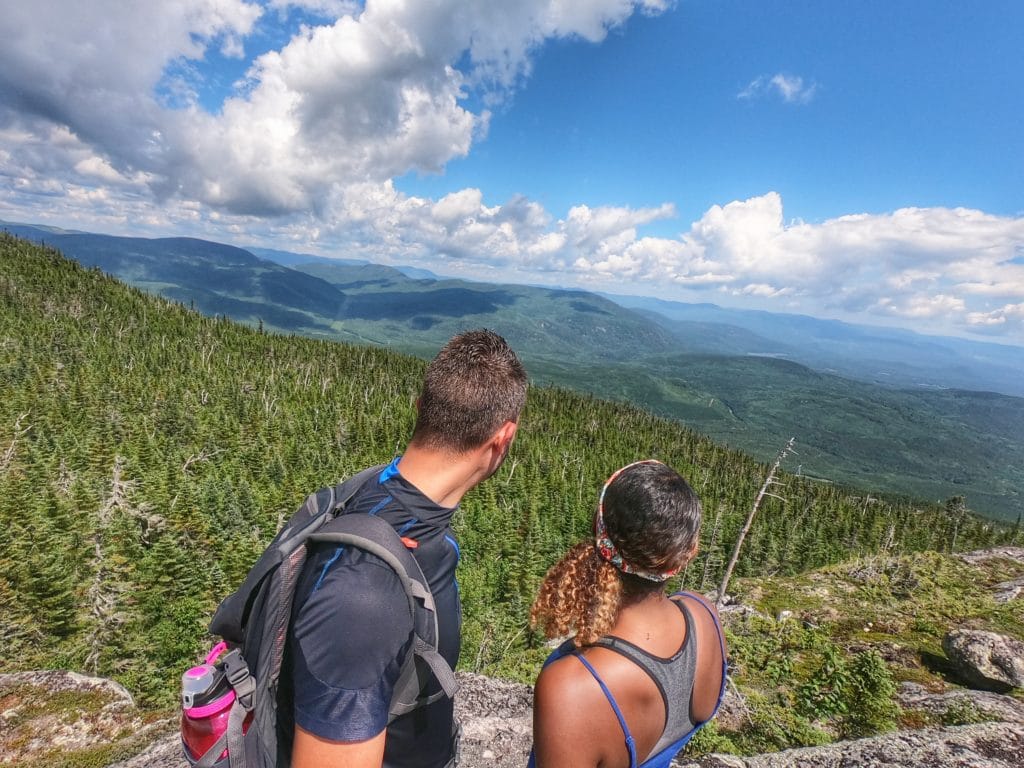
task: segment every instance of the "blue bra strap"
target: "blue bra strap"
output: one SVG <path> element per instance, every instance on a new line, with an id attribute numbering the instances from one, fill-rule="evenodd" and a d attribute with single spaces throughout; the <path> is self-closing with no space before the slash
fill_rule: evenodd
<path id="1" fill-rule="evenodd" d="M 635 745 L 634 741 L 623 716 L 614 697 L 596 671 L 588 661 L 580 653 L 574 654 L 590 673 L 598 683 L 611 706 L 619 722 L 625 736 L 625 742 L 629 753 L 630 763 L 630 768 L 637 768 L 637 761 Z"/>

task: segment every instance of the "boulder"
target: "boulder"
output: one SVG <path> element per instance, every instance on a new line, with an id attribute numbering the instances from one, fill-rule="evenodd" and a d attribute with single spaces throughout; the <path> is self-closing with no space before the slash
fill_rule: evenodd
<path id="1" fill-rule="evenodd" d="M 957 675 L 974 688 L 1004 692 L 1012 688 L 1024 686 L 1024 643 L 1016 639 L 995 633 L 976 630 L 953 630 L 943 638 L 942 646 Z"/>

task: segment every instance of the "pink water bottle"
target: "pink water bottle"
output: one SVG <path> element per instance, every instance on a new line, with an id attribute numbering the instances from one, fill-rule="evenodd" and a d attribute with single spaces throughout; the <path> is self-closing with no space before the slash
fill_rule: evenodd
<path id="1" fill-rule="evenodd" d="M 185 757 L 194 766 L 216 743 L 227 730 L 231 709 L 236 697 L 221 664 L 216 663 L 218 656 L 227 649 L 227 644 L 222 642 L 213 647 L 203 663 L 188 670 L 182 676 L 182 703 L 181 734 Z M 217 760 L 215 767 L 227 766 L 228 751 L 225 747 Z M 252 716 L 250 711 L 243 726 L 244 731 Z"/>

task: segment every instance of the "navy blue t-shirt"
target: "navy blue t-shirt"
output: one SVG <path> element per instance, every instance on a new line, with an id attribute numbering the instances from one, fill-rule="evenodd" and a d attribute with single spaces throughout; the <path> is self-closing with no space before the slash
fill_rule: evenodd
<path id="1" fill-rule="evenodd" d="M 386 768 L 443 766 L 450 759 L 453 716 L 452 700 L 445 698 L 387 723 L 391 695 L 412 637 L 412 621 L 405 592 L 393 570 L 375 556 L 351 547 L 326 544 L 311 550 L 296 589 L 289 650 L 295 723 L 313 734 L 333 741 L 364 741 L 387 727 L 384 764 Z M 439 632 L 439 651 L 454 669 L 457 663 L 460 643 L 461 615 L 455 570 L 460 555 L 449 525 L 454 508 L 439 507 L 399 474 L 396 459 L 375 479 L 371 479 L 348 504 L 347 511 L 375 514 L 393 525 L 401 535 L 418 543 L 413 552 L 429 584 L 436 603 Z"/>

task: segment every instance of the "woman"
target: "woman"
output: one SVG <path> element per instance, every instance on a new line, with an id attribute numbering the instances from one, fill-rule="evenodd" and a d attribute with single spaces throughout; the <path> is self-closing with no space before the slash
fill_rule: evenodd
<path id="1" fill-rule="evenodd" d="M 530 763 L 541 768 L 664 768 L 702 725 L 713 717 L 724 693 L 726 651 L 716 611 L 704 598 L 687 592 L 667 597 L 663 587 L 697 552 L 701 518 L 700 500 L 682 477 L 660 461 L 649 460 L 627 465 L 612 475 L 603 488 L 594 520 L 594 538 L 579 543 L 548 572 L 531 612 L 531 622 L 551 638 L 576 632 L 546 660 L 534 692 L 534 750 Z"/>

